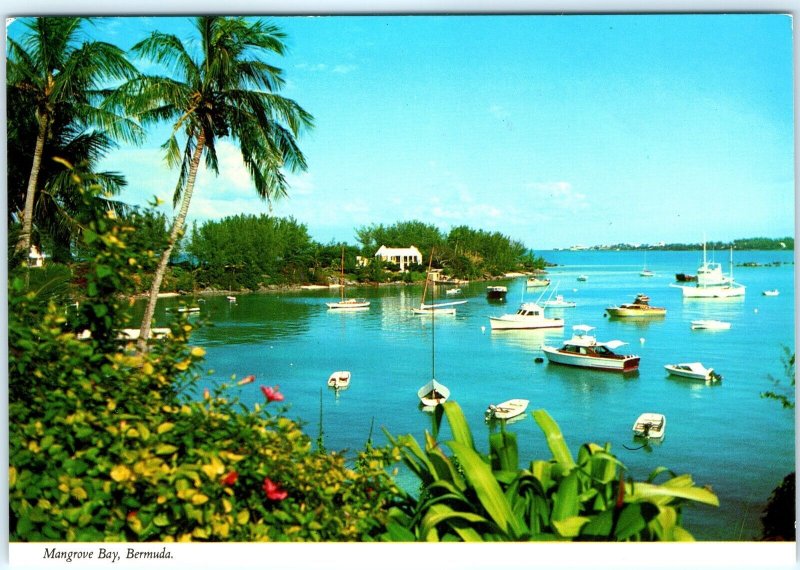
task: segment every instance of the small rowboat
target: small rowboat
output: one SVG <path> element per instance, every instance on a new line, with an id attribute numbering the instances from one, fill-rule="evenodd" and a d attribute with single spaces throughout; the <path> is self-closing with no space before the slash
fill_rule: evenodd
<path id="1" fill-rule="evenodd" d="M 496 405 L 490 404 L 485 413 L 485 418 L 487 422 L 493 419 L 506 420 L 516 417 L 524 413 L 529 403 L 529 400 L 523 399 L 512 399 Z"/>
<path id="2" fill-rule="evenodd" d="M 666 428 L 666 416 L 656 413 L 643 413 L 638 417 L 633 426 L 634 436 L 649 439 L 662 439 Z"/>
<path id="3" fill-rule="evenodd" d="M 444 385 L 433 379 L 419 389 L 417 394 L 423 407 L 434 407 L 446 401 L 450 394 L 450 390 Z"/>
<path id="4" fill-rule="evenodd" d="M 335 388 L 345 388 L 349 386 L 351 375 L 350 371 L 336 371 L 331 374 L 327 382 L 327 386 Z"/>

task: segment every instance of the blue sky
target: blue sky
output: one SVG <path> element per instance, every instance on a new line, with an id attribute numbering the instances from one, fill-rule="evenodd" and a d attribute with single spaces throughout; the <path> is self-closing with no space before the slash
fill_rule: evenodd
<path id="1" fill-rule="evenodd" d="M 794 164 L 791 18 L 783 15 L 609 15 L 603 16 L 356 16 L 272 18 L 288 35 L 289 55 L 271 61 L 284 70 L 287 82 L 282 94 L 297 101 L 315 117 L 315 128 L 298 139 L 310 166 L 306 173 L 291 176 L 290 198 L 274 203 L 273 215 L 295 217 L 317 241 L 355 241 L 356 226 L 416 219 L 447 229 L 459 224 L 504 233 L 537 250 L 576 244 L 690 242 L 760 236 L 777 237 L 794 234 Z M 222 142 L 220 177 L 201 172 L 189 216 L 201 220 L 269 210 L 257 199 L 233 144 Z M 102 166 L 125 174 L 130 184 L 121 199 L 142 205 L 156 194 L 169 205 L 177 174 L 165 166 L 159 146 L 169 133 L 167 126 L 154 130 L 143 148 L 121 147 Z M 99 20 L 89 33 L 127 48 L 153 29 L 189 36 L 187 18 L 134 17 Z"/>

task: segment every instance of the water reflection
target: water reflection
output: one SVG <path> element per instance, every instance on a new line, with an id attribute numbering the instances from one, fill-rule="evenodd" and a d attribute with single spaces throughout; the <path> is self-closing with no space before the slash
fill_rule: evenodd
<path id="1" fill-rule="evenodd" d="M 563 329 L 534 329 L 530 330 L 492 330 L 490 336 L 492 344 L 501 344 L 534 351 L 540 351 L 542 345 L 547 344 L 558 343 L 563 336 Z"/>

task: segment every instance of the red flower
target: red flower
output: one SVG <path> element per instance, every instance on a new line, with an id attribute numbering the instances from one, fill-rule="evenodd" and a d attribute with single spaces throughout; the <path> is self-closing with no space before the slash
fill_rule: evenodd
<path id="1" fill-rule="evenodd" d="M 231 486 L 237 482 L 238 476 L 238 472 L 234 471 L 231 471 L 223 477 L 220 481 L 223 485 Z"/>
<path id="2" fill-rule="evenodd" d="M 283 401 L 284 397 L 278 390 L 279 387 L 276 384 L 275 388 L 262 386 L 261 390 L 267 399 L 268 402 L 279 401 Z"/>
<path id="3" fill-rule="evenodd" d="M 268 499 L 274 501 L 282 501 L 288 496 L 288 492 L 280 488 L 279 484 L 275 483 L 268 478 L 264 478 L 263 488 Z"/>
<path id="4" fill-rule="evenodd" d="M 133 520 L 138 514 L 138 510 L 133 510 L 128 513 L 126 517 L 127 520 Z"/>
<path id="5" fill-rule="evenodd" d="M 240 380 L 237 385 L 243 385 L 251 383 L 255 380 L 255 376 L 253 375 L 248 375 Z"/>

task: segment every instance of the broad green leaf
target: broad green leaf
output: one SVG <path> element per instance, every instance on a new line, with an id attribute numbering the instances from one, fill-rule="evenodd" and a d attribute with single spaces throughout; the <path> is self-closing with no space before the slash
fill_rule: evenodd
<path id="1" fill-rule="evenodd" d="M 503 430 L 490 436 L 490 448 L 492 459 L 492 466 L 494 470 L 516 471 L 519 465 L 518 458 L 518 450 L 516 434 Z"/>
<path id="2" fill-rule="evenodd" d="M 573 470 L 561 482 L 553 499 L 553 509 L 552 516 L 553 522 L 564 520 L 571 517 L 577 516 L 580 511 L 578 499 L 578 472 Z"/>
<path id="3" fill-rule="evenodd" d="M 455 519 L 459 519 L 472 523 L 487 523 L 488 521 L 483 517 L 474 513 L 466 512 L 456 511 L 446 505 L 440 504 L 435 504 L 428 509 L 427 513 L 421 522 L 421 537 L 426 540 L 428 536 L 432 536 L 432 530 L 440 524 L 447 522 L 451 522 Z M 474 538 L 480 540 L 480 535 L 473 531 L 474 535 L 467 534 Z"/>
<path id="4" fill-rule="evenodd" d="M 694 542 L 695 540 L 693 536 L 685 529 L 679 526 L 676 526 L 673 531 L 673 540 L 681 542 Z"/>
<path id="5" fill-rule="evenodd" d="M 461 464 L 481 503 L 495 524 L 508 534 L 516 536 L 523 534 L 526 530 L 523 523 L 513 513 L 489 467 L 474 450 L 457 441 L 446 442 Z"/>
<path id="6" fill-rule="evenodd" d="M 646 527 L 647 523 L 642 511 L 642 505 L 637 503 L 633 503 L 625 506 L 619 516 L 615 530 L 615 539 L 623 541 L 628 539 L 640 532 Z"/>
<path id="7" fill-rule="evenodd" d="M 581 533 L 582 536 L 599 538 L 600 536 L 609 541 L 613 526 L 613 509 L 608 509 L 590 518 L 589 522 L 582 528 Z"/>
<path id="8" fill-rule="evenodd" d="M 412 532 L 398 523 L 389 521 L 386 526 L 389 535 L 389 539 L 394 542 L 413 542 L 417 539 Z"/>
<path id="9" fill-rule="evenodd" d="M 474 450 L 474 443 L 470 429 L 465 417 L 459 405 L 455 402 L 445 402 L 443 405 L 444 409 L 452 435 L 455 441 L 460 443 Z"/>
<path id="10" fill-rule="evenodd" d="M 588 517 L 577 516 L 573 516 L 560 520 L 553 520 L 552 522 L 553 526 L 560 535 L 565 538 L 573 538 L 579 535 L 582 527 L 590 520 Z"/>
<path id="11" fill-rule="evenodd" d="M 647 483 L 626 483 L 626 501 L 634 502 L 635 501 L 663 497 L 669 497 L 682 498 L 698 502 L 715 506 L 719 506 L 719 500 L 717 496 L 707 489 L 695 487 L 669 487 L 665 485 L 655 485 Z"/>
<path id="12" fill-rule="evenodd" d="M 563 467 L 568 470 L 573 468 L 575 465 L 573 458 L 565 442 L 561 431 L 557 424 L 545 410 L 541 409 L 532 412 L 534 419 L 540 427 L 545 435 L 548 445 L 555 460 Z"/>

